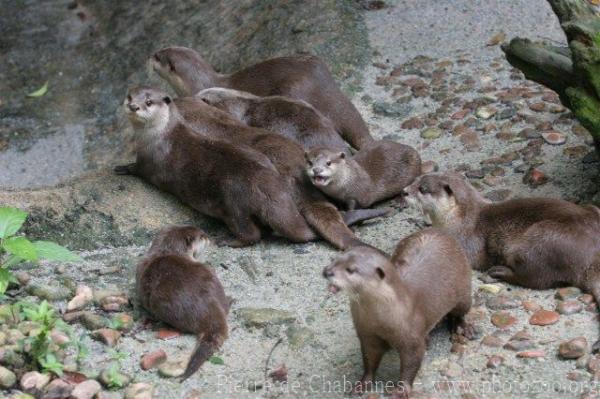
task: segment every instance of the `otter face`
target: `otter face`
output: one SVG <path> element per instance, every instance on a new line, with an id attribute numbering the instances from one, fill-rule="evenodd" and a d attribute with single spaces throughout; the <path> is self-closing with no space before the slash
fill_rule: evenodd
<path id="1" fill-rule="evenodd" d="M 323 270 L 323 276 L 329 281 L 329 291 L 334 294 L 340 291 L 345 291 L 351 295 L 359 294 L 364 290 L 377 290 L 382 282 L 386 280 L 386 267 L 389 263 L 388 259 L 379 251 L 370 247 L 362 246 L 352 248 L 339 256 L 328 266 Z"/>
<path id="2" fill-rule="evenodd" d="M 404 189 L 406 199 L 408 204 L 421 210 L 426 217 L 430 219 L 431 223 L 438 226 L 447 226 L 459 221 L 459 204 L 455 194 L 456 189 L 464 190 L 467 184 L 462 177 L 453 174 L 437 173 L 429 173 L 419 177 L 410 185 Z"/>
<path id="3" fill-rule="evenodd" d="M 210 244 L 210 239 L 203 231 L 193 226 L 180 225 L 169 226 L 161 230 L 154 239 L 149 252 L 155 252 L 184 254 L 197 261 L 203 261 L 206 255 L 206 251 Z"/>
<path id="4" fill-rule="evenodd" d="M 158 74 L 162 79 L 166 80 L 169 84 L 177 93 L 181 97 L 193 95 L 205 87 L 200 87 L 201 76 L 205 72 L 210 73 L 214 73 L 212 67 L 205 62 L 197 52 L 191 49 L 183 47 L 168 47 L 158 51 L 151 56 L 148 61 L 150 68 Z"/>
<path id="5" fill-rule="evenodd" d="M 336 177 L 346 162 L 344 152 L 338 152 L 322 149 L 315 149 L 305 153 L 306 163 L 306 171 L 313 184 L 318 187 L 324 187 L 329 185 Z"/>
<path id="6" fill-rule="evenodd" d="M 170 96 L 162 91 L 144 87 L 130 89 L 123 104 L 126 113 L 131 122 L 135 124 L 145 124 L 154 121 L 158 118 L 165 118 L 165 113 L 168 117 L 168 106 L 172 101 Z"/>

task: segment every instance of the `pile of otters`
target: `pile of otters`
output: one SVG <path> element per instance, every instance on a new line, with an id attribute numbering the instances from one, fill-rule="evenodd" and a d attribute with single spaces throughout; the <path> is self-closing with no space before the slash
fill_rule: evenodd
<path id="1" fill-rule="evenodd" d="M 447 315 L 452 330 L 469 337 L 474 329 L 463 319 L 471 305 L 471 269 L 488 272 L 493 278 L 537 290 L 566 285 L 579 287 L 592 294 L 600 304 L 600 210 L 593 206 L 581 206 L 558 199 L 528 198 L 489 202 L 461 176 L 453 173 L 421 173 L 421 160 L 414 148 L 394 142 L 373 139 L 358 111 L 342 93 L 324 63 L 314 56 L 302 55 L 274 58 L 228 75 L 217 73 L 196 51 L 181 47 L 168 47 L 149 57 L 150 66 L 177 91 L 178 99 L 158 89 L 141 87 L 129 90 L 123 106 L 135 131 L 136 163 L 115 167 L 118 174 L 133 174 L 174 195 L 203 214 L 222 220 L 234 236 L 223 244 L 242 247 L 259 241 L 264 228 L 295 242 L 306 242 L 321 237 L 344 252 L 323 271 L 331 292 L 347 291 L 363 357 L 364 373 L 354 390 L 359 393 L 372 383 L 381 358 L 390 347 L 398 351 L 401 364 L 396 397 L 407 397 L 424 357 L 428 332 Z M 199 260 L 210 238 L 192 226 L 169 226 L 159 233 L 137 270 L 137 293 L 142 306 L 155 318 L 199 337 L 183 378 L 189 377 L 222 345 L 228 334 L 226 318 L 231 304 L 214 272 Z M 402 239 L 391 256 L 359 240 L 347 225 L 384 215 L 389 209 L 367 209 L 373 204 L 396 195 L 421 210 L 431 226 Z M 592 350 L 600 349 L 597 341 Z"/>

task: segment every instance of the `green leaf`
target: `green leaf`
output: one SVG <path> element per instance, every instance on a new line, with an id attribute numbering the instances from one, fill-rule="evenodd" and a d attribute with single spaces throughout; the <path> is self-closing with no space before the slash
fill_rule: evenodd
<path id="1" fill-rule="evenodd" d="M 224 365 L 225 363 L 223 359 L 217 356 L 213 356 L 209 358 L 209 362 L 212 364 L 217 365 Z"/>
<path id="2" fill-rule="evenodd" d="M 13 255 L 11 254 L 8 259 L 2 266 L 3 267 L 8 269 L 22 262 L 24 259 L 21 258 L 15 255 Z"/>
<path id="3" fill-rule="evenodd" d="M 48 241 L 37 241 L 32 244 L 36 247 L 38 257 L 44 259 L 52 261 L 71 262 L 81 262 L 83 259 L 79 256 L 73 253 L 66 248 L 59 245 L 55 243 Z"/>
<path id="4" fill-rule="evenodd" d="M 9 237 L 13 235 L 19 230 L 26 219 L 27 213 L 16 208 L 8 207 L 0 207 L 0 238 L 5 238 Z"/>
<path id="5" fill-rule="evenodd" d="M 0 294 L 4 294 L 6 290 L 7 289 L 12 277 L 12 274 L 7 269 L 3 268 L 0 267 Z"/>
<path id="6" fill-rule="evenodd" d="M 44 96 L 47 93 L 48 89 L 48 81 L 46 81 L 43 86 L 38 89 L 28 94 L 27 93 L 27 97 L 31 97 L 32 98 Z"/>
<path id="7" fill-rule="evenodd" d="M 11 237 L 4 242 L 4 249 L 14 255 L 26 260 L 33 261 L 38 260 L 38 253 L 35 246 L 25 237 Z"/>

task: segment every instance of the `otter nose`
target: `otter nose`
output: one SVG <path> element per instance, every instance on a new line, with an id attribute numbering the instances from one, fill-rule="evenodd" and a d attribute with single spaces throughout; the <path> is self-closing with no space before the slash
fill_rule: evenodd
<path id="1" fill-rule="evenodd" d="M 334 276 L 333 270 L 328 266 L 323 271 L 323 277 L 327 279 Z"/>
<path id="2" fill-rule="evenodd" d="M 313 168 L 313 173 L 316 175 L 320 175 L 323 171 L 323 169 L 318 167 L 314 167 L 316 168 Z"/>
<path id="3" fill-rule="evenodd" d="M 138 105 L 131 103 L 129 105 L 128 103 L 128 108 L 133 112 L 135 112 L 141 108 Z"/>

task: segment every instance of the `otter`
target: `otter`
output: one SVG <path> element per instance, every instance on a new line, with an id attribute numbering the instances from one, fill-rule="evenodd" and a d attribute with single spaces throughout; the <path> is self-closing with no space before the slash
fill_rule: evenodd
<path id="1" fill-rule="evenodd" d="M 353 157 L 348 157 L 346 153 L 327 148 L 315 148 L 306 152 L 306 171 L 314 185 L 330 197 L 344 202 L 349 210 L 355 209 L 356 205 L 365 208 L 375 203 L 392 197 L 401 194 L 403 189 L 421 174 L 421 160 L 417 151 L 410 146 L 386 140 L 382 140 L 358 151 Z"/>
<path id="2" fill-rule="evenodd" d="M 307 55 L 299 55 L 275 58 L 253 65 L 231 74 L 220 74 L 195 51 L 184 47 L 167 47 L 156 52 L 149 59 L 149 66 L 169 83 L 180 97 L 194 95 L 204 89 L 212 87 L 223 87 L 251 93 L 263 97 L 277 95 L 305 101 L 310 104 L 326 117 L 330 119 L 338 132 L 352 147 L 359 149 L 373 141 L 366 124 L 353 104 L 340 90 L 325 63 L 315 56 Z"/>
<path id="3" fill-rule="evenodd" d="M 194 95 L 205 102 L 226 112 L 245 124 L 250 126 L 262 128 L 281 134 L 299 144 L 306 150 L 316 147 L 327 147 L 351 155 L 347 144 L 337 132 L 332 122 L 304 100 L 296 100 L 281 96 L 260 97 L 246 92 L 223 88 L 207 88 Z"/>
<path id="4" fill-rule="evenodd" d="M 423 359 L 426 348 L 427 335 L 445 316 L 449 316 L 450 328 L 472 339 L 473 329 L 464 319 L 471 306 L 471 273 L 466 257 L 457 241 L 443 230 L 429 228 L 410 235 L 399 242 L 391 258 L 379 250 L 372 247 L 355 247 L 342 254 L 323 270 L 323 274 L 329 283 L 329 291 L 335 294 L 342 290 L 349 296 L 353 322 L 360 342 L 364 368 L 364 373 L 359 383 L 355 387 L 355 393 L 362 393 L 371 387 L 382 356 L 391 347 L 399 353 L 401 366 L 398 396 L 408 396 Z"/>
<path id="5" fill-rule="evenodd" d="M 230 300 L 226 295 L 217 275 L 207 266 L 197 260 L 209 243 L 209 239 L 203 231 L 191 226 L 170 226 L 161 230 L 154 239 L 143 260 L 138 264 L 136 272 L 136 292 L 141 305 L 155 319 L 168 324 L 182 332 L 195 334 L 198 338 L 198 342 L 182 376 L 183 381 L 197 371 L 224 342 L 228 336 L 227 317 L 230 306 Z"/>
<path id="6" fill-rule="evenodd" d="M 206 139 L 192 131 L 185 123 L 175 104 L 167 93 L 144 87 L 130 90 L 124 104 L 127 115 L 135 130 L 137 159 L 135 163 L 115 168 L 116 173 L 137 175 L 161 189 L 174 195 L 203 214 L 222 220 L 235 237 L 222 243 L 232 246 L 244 246 L 257 242 L 261 237 L 260 225 L 268 226 L 277 233 L 295 242 L 305 242 L 317 238 L 300 213 L 291 194 L 290 181 L 280 174 L 267 157 L 247 147 L 226 142 Z"/>
<path id="7" fill-rule="evenodd" d="M 308 223 L 321 236 L 337 248 L 344 249 L 354 245 L 359 245 L 363 244 L 347 226 L 365 220 L 386 215 L 390 209 L 369 209 L 350 211 L 342 215 L 334 205 L 327 200 L 323 194 L 313 187 L 310 181 L 304 172 L 304 149 L 297 143 L 281 135 L 262 129 L 247 126 L 229 116 L 227 113 L 207 104 L 197 97 L 176 98 L 174 102 L 186 122 L 193 130 L 197 134 L 206 139 L 224 141 L 239 145 L 244 145 L 265 155 L 273 164 L 281 175 L 288 177 L 290 182 L 292 195 L 302 215 Z"/>
<path id="8" fill-rule="evenodd" d="M 433 225 L 446 228 L 461 244 L 473 269 L 485 271 L 494 278 L 513 284 L 534 289 L 547 289 L 568 285 L 578 287 L 594 296 L 596 302 L 600 304 L 600 210 L 593 205 L 581 206 L 564 200 L 545 198 L 529 198 L 513 199 L 494 203 L 486 199 L 460 175 L 447 173 L 429 173 L 421 176 L 405 189 L 407 201 L 421 209 L 431 220 Z M 595 353 L 600 350 L 600 341 L 596 341 L 592 348 Z"/>

